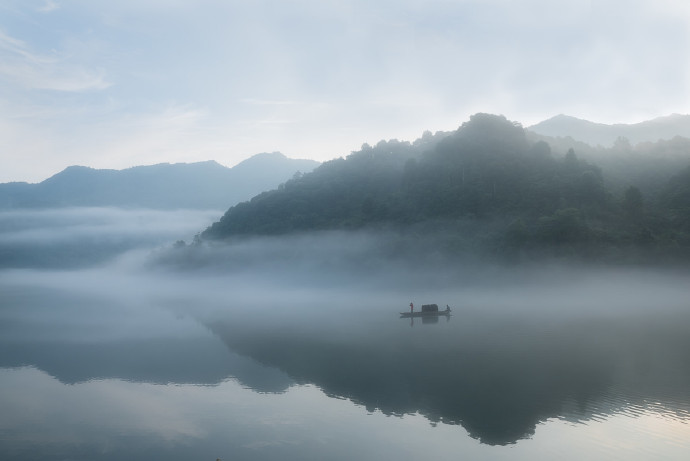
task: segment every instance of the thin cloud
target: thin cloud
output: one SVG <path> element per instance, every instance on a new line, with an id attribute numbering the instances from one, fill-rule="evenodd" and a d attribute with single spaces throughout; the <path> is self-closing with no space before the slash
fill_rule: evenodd
<path id="1" fill-rule="evenodd" d="M 120 167 L 169 161 L 215 160 L 230 166 L 257 152 L 280 151 L 290 155 L 325 160 L 347 154 L 363 144 L 393 138 L 412 141 L 426 130 L 454 130 L 474 112 L 496 112 L 528 126 L 561 112 L 603 123 L 638 121 L 674 112 L 687 113 L 690 102 L 690 65 L 682 58 L 690 49 L 690 6 L 676 0 L 607 1 L 595 2 L 578 0 L 509 2 L 504 0 L 388 0 L 340 2 L 248 2 L 164 0 L 103 2 L 70 2 L 43 0 L 31 3 L 15 0 L 0 7 L 0 160 L 7 159 L 0 180 L 40 180 L 74 162 L 97 167 Z"/>
<path id="2" fill-rule="evenodd" d="M 246 98 L 242 98 L 241 102 L 252 105 L 267 106 L 288 106 L 301 104 L 299 102 L 288 100 L 270 100 L 262 99 Z"/>
<path id="3" fill-rule="evenodd" d="M 59 9 L 61 5 L 57 2 L 53 0 L 46 0 L 44 4 L 40 7 L 36 8 L 38 9 L 36 10 L 42 13 L 49 13 Z"/>
<path id="4" fill-rule="evenodd" d="M 105 72 L 101 70 L 90 70 L 78 65 L 71 64 L 63 57 L 56 53 L 52 55 L 45 55 L 35 52 L 23 41 L 13 37 L 0 30 L 0 76 L 24 88 L 36 90 L 50 90 L 66 92 L 80 92 L 106 89 L 112 85 L 105 78 Z"/>
<path id="5" fill-rule="evenodd" d="M 193 162 L 203 158 L 221 158 L 227 147 L 223 139 L 224 128 L 208 128 L 206 111 L 188 106 L 169 105 L 144 113 L 131 113 L 115 118 L 99 116 L 98 112 L 87 108 L 65 111 L 61 114 L 51 114 L 49 109 L 43 114 L 40 107 L 35 108 L 36 117 L 0 118 L 0 164 L 12 166 L 0 172 L 0 182 L 19 180 L 39 182 L 70 165 L 83 165 L 99 168 L 112 168 L 119 169 L 137 165 L 170 162 Z M 12 112 L 12 106 L 3 106 L 0 100 L 0 112 Z M 61 124 L 53 120 L 58 117 L 62 117 Z M 17 162 L 18 157 L 24 161 Z"/>

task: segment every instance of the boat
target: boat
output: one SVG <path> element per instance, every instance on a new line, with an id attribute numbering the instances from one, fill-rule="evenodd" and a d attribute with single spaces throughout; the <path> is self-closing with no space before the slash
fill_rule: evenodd
<path id="1" fill-rule="evenodd" d="M 445 310 L 439 310 L 437 304 L 429 304 L 427 305 L 422 305 L 422 311 L 401 312 L 400 314 L 401 318 L 431 317 L 446 316 L 451 316 L 451 308 L 447 305 Z"/>

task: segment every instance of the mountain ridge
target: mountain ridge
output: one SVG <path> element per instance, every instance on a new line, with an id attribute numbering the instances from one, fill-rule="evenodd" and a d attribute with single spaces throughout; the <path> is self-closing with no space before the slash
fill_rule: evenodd
<path id="1" fill-rule="evenodd" d="M 318 166 L 319 162 L 301 159 L 291 159 L 278 152 L 252 156 L 232 168 L 226 167 L 213 160 L 190 163 L 161 163 L 153 165 L 135 166 L 119 170 L 113 169 L 99 169 L 78 165 L 72 165 L 39 183 L 15 182 L 0 184 L 0 209 L 29 207 L 34 208 L 82 206 L 114 206 L 118 207 L 166 209 L 192 208 L 197 209 L 224 209 L 268 189 L 274 188 L 291 178 L 297 172 L 307 172 Z"/>
<path id="2" fill-rule="evenodd" d="M 605 147 L 612 147 L 618 138 L 625 138 L 634 145 L 643 142 L 655 142 L 661 140 L 669 140 L 677 136 L 690 138 L 690 115 L 673 113 L 669 115 L 631 124 L 618 123 L 614 124 L 599 123 L 563 114 L 560 114 L 525 128 L 540 135 L 555 137 L 570 137 L 578 141 L 584 142 L 594 147 L 598 145 Z"/>

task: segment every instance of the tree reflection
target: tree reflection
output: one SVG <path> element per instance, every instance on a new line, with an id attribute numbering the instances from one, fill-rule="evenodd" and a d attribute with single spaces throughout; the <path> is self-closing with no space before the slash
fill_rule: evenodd
<path id="1" fill-rule="evenodd" d="M 419 329 L 401 329 L 372 322 L 368 328 L 338 328 L 334 325 L 290 325 L 280 328 L 270 324 L 239 325 L 235 322 L 219 320 L 209 326 L 232 350 L 284 371 L 297 382 L 316 384 L 328 395 L 350 399 L 372 411 L 379 410 L 388 415 L 420 413 L 434 423 L 459 424 L 481 442 L 494 445 L 510 444 L 533 434 L 537 423 L 554 417 L 580 421 L 602 413 L 611 415 L 629 405 L 645 405 L 646 401 L 667 402 L 669 407 L 690 401 L 690 393 L 683 384 L 690 379 L 690 365 L 681 352 L 690 348 L 690 340 L 684 332 L 689 319 L 672 317 L 659 318 L 647 317 L 622 322 L 618 319 L 592 321 L 542 322 L 464 314 L 461 327 L 442 328 L 446 322 Z"/>

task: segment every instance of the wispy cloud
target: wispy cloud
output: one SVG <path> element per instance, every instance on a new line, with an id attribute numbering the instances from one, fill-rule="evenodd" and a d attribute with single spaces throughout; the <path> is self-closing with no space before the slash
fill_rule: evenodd
<path id="1" fill-rule="evenodd" d="M 56 10 L 60 8 L 60 4 L 57 1 L 53 0 L 46 0 L 44 4 L 40 7 L 37 8 L 37 12 L 38 11 L 42 13 L 49 13 Z"/>
<path id="2" fill-rule="evenodd" d="M 24 117 L 0 117 L 0 164 L 5 166 L 0 173 L 0 182 L 19 180 L 37 182 L 46 178 L 70 165 L 84 165 L 100 168 L 124 168 L 136 165 L 169 162 L 192 162 L 201 159 L 221 158 L 227 144 L 223 139 L 224 129 L 207 129 L 207 115 L 204 110 L 185 106 L 170 105 L 144 113 L 128 113 L 112 119 L 95 109 L 84 108 L 64 111 L 60 114 L 50 112 L 50 107 L 41 113 L 42 107 L 32 108 Z M 0 113 L 12 114 L 14 105 L 3 105 L 0 100 Z"/>
<path id="3" fill-rule="evenodd" d="M 244 98 L 240 101 L 246 104 L 262 106 L 288 106 L 301 104 L 299 102 L 290 100 L 272 100 L 262 99 L 248 98 Z"/>
<path id="4" fill-rule="evenodd" d="M 38 53 L 32 50 L 28 44 L 21 40 L 13 37 L 0 30 L 0 78 L 4 77 L 16 84 L 28 89 L 61 91 L 66 92 L 76 92 L 102 90 L 109 87 L 111 83 L 107 81 L 103 70 L 91 70 L 77 64 L 72 64 L 58 53 L 47 55 Z"/>
<path id="5" fill-rule="evenodd" d="M 690 106 L 690 63 L 684 57 L 690 49 L 690 3 L 673 0 L 609 0 L 598 2 L 578 0 L 509 2 L 504 0 L 354 0 L 350 2 L 231 2 L 220 0 L 122 0 L 111 2 L 40 0 L 33 2 L 0 0 L 0 165 L 0 180 L 40 180 L 72 163 L 115 168 L 168 161 L 217 160 L 230 166 L 254 153 L 275 151 L 322 160 L 341 156 L 365 143 L 374 144 L 381 139 L 413 140 L 425 130 L 454 130 L 474 112 L 497 112 L 528 126 L 560 112 L 605 123 L 637 121 L 673 112 L 687 113 Z"/>

